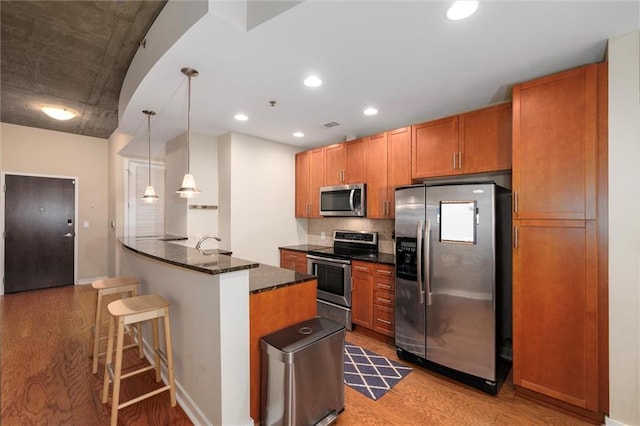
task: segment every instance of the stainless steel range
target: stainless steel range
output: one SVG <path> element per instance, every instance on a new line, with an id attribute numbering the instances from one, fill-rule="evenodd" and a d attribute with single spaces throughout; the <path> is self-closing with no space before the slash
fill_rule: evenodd
<path id="1" fill-rule="evenodd" d="M 351 313 L 351 259 L 364 259 L 378 253 L 378 232 L 334 230 L 333 235 L 333 247 L 325 249 L 311 251 L 307 253 L 308 265 L 308 273 L 317 276 L 317 288 L 318 316 L 331 319 L 344 325 L 348 330 L 352 330 Z"/>

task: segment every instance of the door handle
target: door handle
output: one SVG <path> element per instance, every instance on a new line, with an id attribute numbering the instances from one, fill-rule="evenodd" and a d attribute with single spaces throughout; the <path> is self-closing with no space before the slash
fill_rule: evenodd
<path id="1" fill-rule="evenodd" d="M 425 292 L 423 287 L 422 256 L 424 232 L 424 225 L 422 220 L 418 220 L 417 223 L 416 237 L 417 239 L 417 254 L 416 258 L 417 268 L 417 273 L 418 295 L 419 304 L 424 304 Z"/>
<path id="2" fill-rule="evenodd" d="M 431 296 L 430 273 L 430 233 L 431 227 L 430 222 L 428 219 L 425 223 L 425 230 L 424 255 L 424 259 L 423 263 L 425 271 L 425 281 L 426 303 L 427 306 L 431 305 Z"/>
<path id="3" fill-rule="evenodd" d="M 71 232 L 69 232 L 65 234 L 64 233 L 63 237 L 72 238 L 73 236 Z"/>

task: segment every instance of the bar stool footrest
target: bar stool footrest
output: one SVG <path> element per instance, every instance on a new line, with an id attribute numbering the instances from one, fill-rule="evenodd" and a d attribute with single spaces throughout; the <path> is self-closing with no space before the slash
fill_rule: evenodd
<path id="1" fill-rule="evenodd" d="M 126 407 L 133 404 L 148 398 L 165 391 L 170 390 L 171 386 L 169 385 L 165 385 L 164 387 L 160 388 L 137 397 L 118 405 L 118 410 Z"/>

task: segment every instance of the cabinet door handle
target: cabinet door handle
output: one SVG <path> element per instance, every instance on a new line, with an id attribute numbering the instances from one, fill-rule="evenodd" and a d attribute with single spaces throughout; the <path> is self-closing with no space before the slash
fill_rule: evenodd
<path id="1" fill-rule="evenodd" d="M 518 248 L 518 227 L 516 226 L 514 226 L 514 248 Z"/>
<path id="2" fill-rule="evenodd" d="M 378 297 L 377 296 L 377 301 L 380 302 L 388 304 L 391 304 L 391 300 L 386 299 Z"/>
<path id="3" fill-rule="evenodd" d="M 462 165 L 462 152 L 458 152 L 458 169 L 462 170 L 463 166 Z"/>
<path id="4" fill-rule="evenodd" d="M 453 154 L 453 170 L 457 169 L 456 168 L 456 155 L 457 155 L 455 151 Z"/>
<path id="5" fill-rule="evenodd" d="M 376 318 L 376 320 L 380 322 L 385 324 L 389 325 L 393 324 L 390 321 L 384 320 L 380 318 Z"/>
<path id="6" fill-rule="evenodd" d="M 514 191 L 514 212 L 517 213 L 518 213 L 518 191 Z"/>

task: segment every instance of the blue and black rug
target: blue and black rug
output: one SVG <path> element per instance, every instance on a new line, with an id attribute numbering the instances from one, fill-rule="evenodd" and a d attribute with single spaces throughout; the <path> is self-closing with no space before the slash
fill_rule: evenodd
<path id="1" fill-rule="evenodd" d="M 344 380 L 347 385 L 375 401 L 380 398 L 411 371 L 412 369 L 385 357 L 374 353 L 355 345 L 345 342 L 344 367 Z"/>

